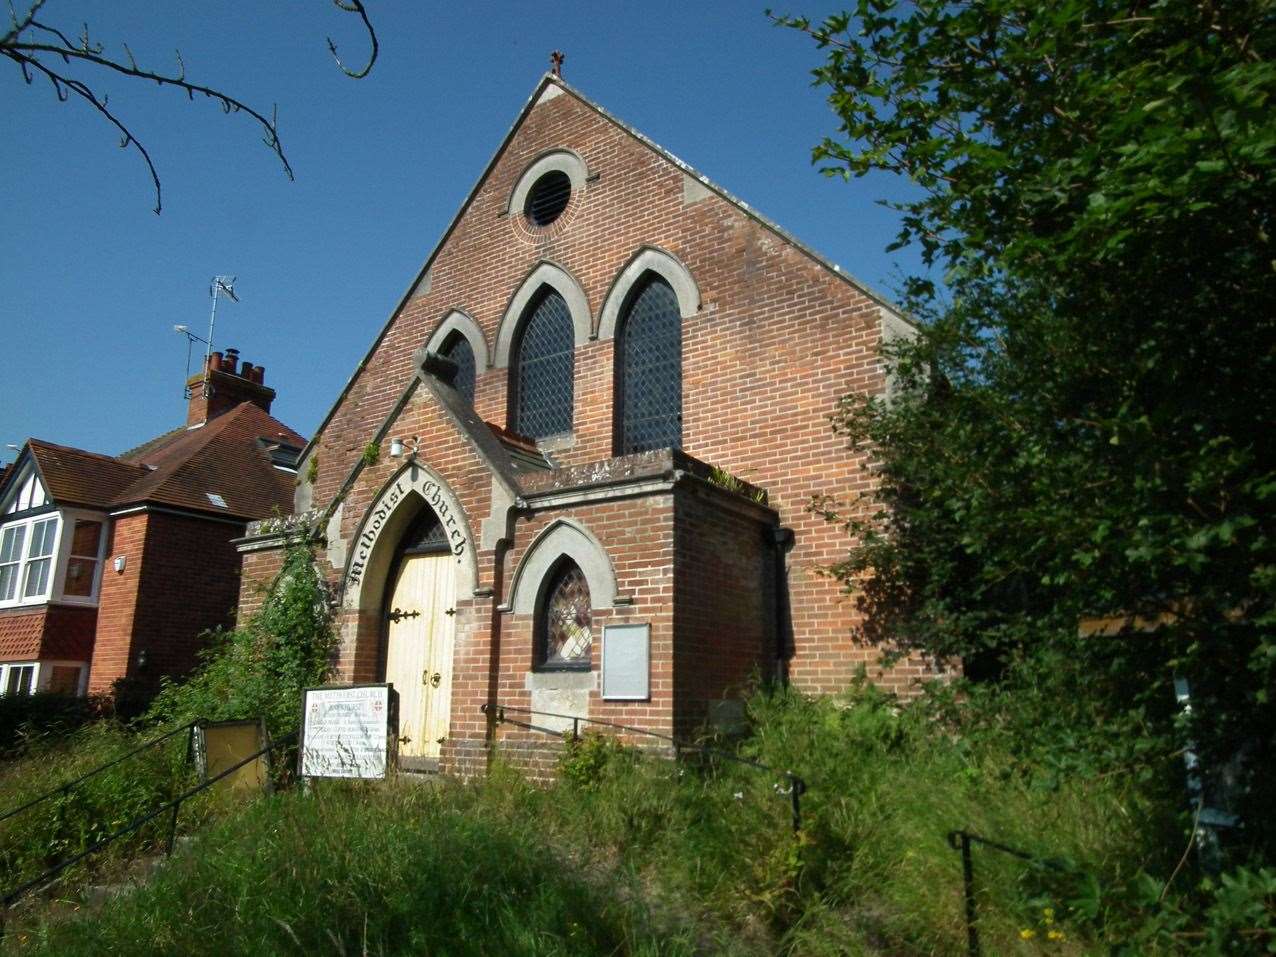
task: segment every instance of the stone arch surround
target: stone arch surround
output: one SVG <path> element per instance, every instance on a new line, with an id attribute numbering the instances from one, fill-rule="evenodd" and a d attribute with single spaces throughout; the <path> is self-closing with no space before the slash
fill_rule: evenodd
<path id="1" fill-rule="evenodd" d="M 471 598 L 478 587 L 477 543 L 456 493 L 438 473 L 420 462 L 410 461 L 387 481 L 362 520 L 351 541 L 342 580 L 342 670 L 366 681 L 369 663 L 376 660 L 381 638 L 382 603 L 400 540 L 410 525 L 427 507 L 435 511 L 448 534 L 456 564 L 458 601 Z"/>

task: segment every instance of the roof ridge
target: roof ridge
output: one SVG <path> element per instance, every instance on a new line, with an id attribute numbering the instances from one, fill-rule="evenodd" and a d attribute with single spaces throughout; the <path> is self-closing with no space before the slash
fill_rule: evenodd
<path id="1" fill-rule="evenodd" d="M 29 437 L 27 441 L 27 445 L 36 445 L 55 450 L 72 453 L 106 461 L 132 468 L 143 469 L 144 466 L 129 462 L 117 456 L 113 456 L 102 453 L 93 452 L 75 447 L 49 442 L 45 440 Z"/>

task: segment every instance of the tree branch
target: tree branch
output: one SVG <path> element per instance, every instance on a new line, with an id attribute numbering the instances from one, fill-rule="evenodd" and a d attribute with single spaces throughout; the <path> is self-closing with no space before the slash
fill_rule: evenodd
<path id="1" fill-rule="evenodd" d="M 378 39 L 361 0 L 333 0 L 334 5 L 340 10 L 351 13 L 356 13 L 361 19 L 368 34 L 371 46 L 369 58 L 363 68 L 357 71 L 347 68 L 338 55 L 336 44 L 330 36 L 326 38 L 330 52 L 341 71 L 351 78 L 360 79 L 367 76 L 376 60 L 379 52 Z"/>
<path id="2" fill-rule="evenodd" d="M 80 81 L 69 78 L 55 72 L 36 59 L 11 49 L 0 49 L 0 53 L 18 62 L 27 81 L 31 82 L 29 67 L 45 75 L 51 82 L 60 101 L 66 102 L 69 92 L 74 93 L 90 104 L 120 131 L 123 137 L 120 144 L 122 149 L 132 145 L 137 149 L 147 166 L 153 182 L 156 194 L 155 214 L 160 214 L 162 207 L 161 185 L 156 168 L 146 148 L 87 85 Z"/>
<path id="3" fill-rule="evenodd" d="M 66 102 L 72 94 L 91 105 L 119 130 L 122 136 L 121 147 L 135 146 L 144 160 L 155 186 L 156 198 L 155 212 L 160 213 L 162 201 L 159 177 L 148 152 L 119 117 L 107 105 L 108 97 L 98 93 L 87 81 L 75 79 L 45 64 L 41 56 L 57 56 L 68 66 L 74 61 L 124 76 L 182 90 L 191 101 L 198 94 L 217 101 L 225 114 L 243 112 L 253 119 L 263 131 L 263 142 L 276 155 L 289 179 L 295 179 L 294 172 L 283 149 L 275 110 L 268 116 L 239 99 L 216 88 L 188 80 L 180 51 L 176 52 L 177 72 L 161 72 L 141 67 L 128 44 L 123 44 L 123 56 L 117 57 L 106 53 L 103 44 L 92 42 L 88 25 L 84 23 L 77 39 L 36 17 L 47 0 L 26 0 L 27 10 L 20 15 L 14 7 L 14 0 L 8 0 L 10 26 L 0 38 L 0 52 L 18 65 L 24 81 L 29 85 L 33 82 L 33 70 L 45 76 L 53 86 L 60 102 Z M 351 69 L 342 61 L 332 38 L 327 36 L 328 47 L 342 72 L 355 79 L 366 77 L 378 58 L 380 45 L 362 0 L 332 0 L 339 10 L 357 15 L 367 31 L 371 47 L 367 61 L 360 69 Z"/>

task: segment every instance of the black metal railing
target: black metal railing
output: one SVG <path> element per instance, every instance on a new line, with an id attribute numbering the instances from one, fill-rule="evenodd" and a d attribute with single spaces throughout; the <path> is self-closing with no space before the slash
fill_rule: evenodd
<path id="1" fill-rule="evenodd" d="M 963 872 L 963 886 L 967 935 L 967 952 L 970 957 L 979 957 L 981 950 L 978 931 L 978 915 L 975 888 L 974 861 L 972 851 L 974 844 L 979 844 L 990 849 L 1027 862 L 1035 866 L 1045 867 L 1065 874 L 1074 869 L 1060 860 L 1040 858 L 1027 851 L 1019 849 L 965 830 L 953 830 L 947 834 L 949 846 L 961 853 Z"/>
<path id="2" fill-rule="evenodd" d="M 808 789 L 805 780 L 791 771 L 783 771 L 727 750 L 696 743 L 682 741 L 672 736 L 642 728 L 585 717 L 536 710 L 519 706 L 485 703 L 479 708 L 483 714 L 493 718 L 497 724 L 508 724 L 562 738 L 579 739 L 582 723 L 663 740 L 672 746 L 676 758 L 684 752 L 695 752 L 709 757 L 720 758 L 783 778 L 786 784 L 776 784 L 774 789 L 777 794 L 789 798 L 792 826 L 795 835 L 802 830 L 801 797 Z M 553 729 L 509 717 L 509 712 L 531 716 L 547 717 L 572 722 L 571 731 Z"/>
<path id="3" fill-rule="evenodd" d="M 264 755 L 296 739 L 297 735 L 295 731 L 267 743 L 264 747 L 149 812 L 135 818 L 127 824 L 83 850 L 52 866 L 39 875 L 8 891 L 0 900 L 0 941 L 3 940 L 7 913 L 16 902 L 34 890 L 45 887 L 60 877 L 63 872 L 120 839 L 131 834 L 167 813 L 171 814 L 165 848 L 166 856 L 171 856 L 174 847 L 180 810 L 183 803 Z"/>
<path id="4" fill-rule="evenodd" d="M 30 800 L 25 803 L 0 814 L 0 823 L 53 798 L 66 795 L 79 786 L 93 777 L 134 757 L 183 732 L 193 733 L 194 729 L 200 722 L 193 721 L 173 729 L 158 737 L 146 742 L 106 763 L 96 767 L 74 779 L 63 783 L 57 787 Z M 187 754 L 190 750 L 190 742 L 188 738 Z"/>

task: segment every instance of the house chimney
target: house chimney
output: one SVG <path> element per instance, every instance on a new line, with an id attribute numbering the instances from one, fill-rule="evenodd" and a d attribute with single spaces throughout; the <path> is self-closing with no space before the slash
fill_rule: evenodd
<path id="1" fill-rule="evenodd" d="M 240 363 L 238 349 L 229 348 L 224 351 L 210 353 L 205 372 L 187 380 L 187 392 L 189 396 L 187 427 L 200 425 L 234 409 L 244 402 L 250 402 L 269 413 L 276 392 L 264 385 L 264 368 L 245 361 Z"/>

